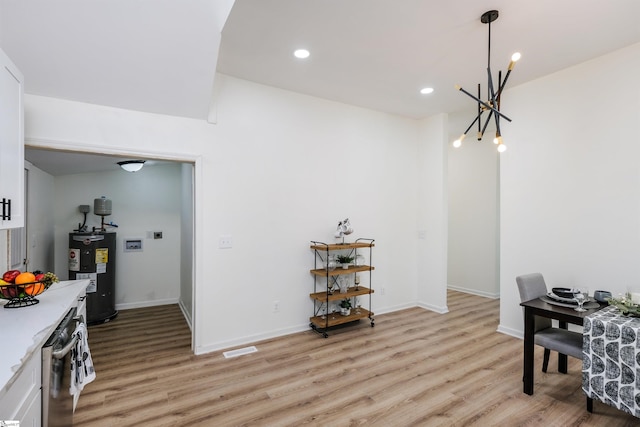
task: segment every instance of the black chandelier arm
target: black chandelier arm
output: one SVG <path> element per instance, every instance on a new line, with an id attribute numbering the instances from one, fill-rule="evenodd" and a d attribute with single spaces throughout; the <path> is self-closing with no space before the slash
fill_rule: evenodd
<path id="1" fill-rule="evenodd" d="M 490 111 L 489 116 L 482 131 L 483 135 L 494 111 L 499 112 L 500 104 L 499 102 L 500 98 L 500 90 L 497 94 L 494 90 L 492 75 L 490 67 L 487 67 L 488 81 L 489 91 L 491 100 L 491 104 L 494 106 L 495 110 Z M 494 118 L 496 129 L 496 135 L 499 136 L 501 135 L 500 126 L 500 118 L 498 114 L 494 114 Z M 498 83 L 498 87 L 500 87 L 502 82 L 501 72 L 499 72 Z"/>
<path id="2" fill-rule="evenodd" d="M 481 131 L 481 120 L 480 120 L 483 110 L 482 111 L 482 106 L 478 101 L 477 106 L 477 117 L 478 127 L 477 138 L 482 138 L 483 131 Z M 481 96 L 481 85 L 482 84 L 478 83 L 478 100 Z"/>
<path id="3" fill-rule="evenodd" d="M 498 110 L 500 110 L 501 96 L 502 89 L 503 87 L 502 72 L 503 71 L 499 70 L 498 75 L 498 93 L 496 99 L 496 105 Z"/>
<path id="4" fill-rule="evenodd" d="M 490 67 L 487 67 L 488 79 L 489 90 L 491 98 L 491 103 L 496 109 L 490 112 L 490 116 L 488 117 L 483 130 L 483 135 L 493 112 L 495 111 L 499 112 L 499 103 L 500 91 L 496 94 L 494 90 L 492 75 Z M 494 114 L 494 118 L 496 129 L 496 135 L 499 136 L 501 135 L 500 126 L 500 118 L 498 114 Z M 498 86 L 501 87 L 501 72 L 499 72 L 499 78 Z"/>
<path id="5" fill-rule="evenodd" d="M 480 112 L 478 116 L 476 116 L 476 117 L 467 128 L 464 133 L 464 135 L 466 135 L 474 124 L 477 122 L 480 124 L 480 120 L 482 112 L 481 114 Z"/>
<path id="6" fill-rule="evenodd" d="M 499 88 L 497 96 L 498 98 L 500 97 L 503 90 L 506 85 L 506 83 L 511 72 L 511 69 L 508 69 L 508 70 L 503 81 L 502 82 Z"/>
<path id="7" fill-rule="evenodd" d="M 495 118 L 496 132 L 496 137 L 500 137 L 501 136 L 500 123 L 500 119 L 496 114 Z"/>
<path id="8" fill-rule="evenodd" d="M 481 138 L 483 136 L 488 125 L 488 124 L 493 116 L 493 111 L 490 111 L 488 116 L 487 119 L 486 119 L 480 135 Z"/>
<path id="9" fill-rule="evenodd" d="M 480 99 L 467 91 L 463 88 L 457 85 L 456 84 L 456 89 L 464 93 L 481 104 L 487 109 L 494 111 L 495 113 L 499 115 L 506 120 L 510 122 L 512 121 L 511 119 L 503 114 L 495 108 Z"/>
<path id="10" fill-rule="evenodd" d="M 489 94 L 489 98 L 493 106 L 499 111 L 499 107 L 497 101 L 499 94 L 497 96 L 494 90 L 493 81 L 490 67 L 487 67 L 488 78 Z"/>

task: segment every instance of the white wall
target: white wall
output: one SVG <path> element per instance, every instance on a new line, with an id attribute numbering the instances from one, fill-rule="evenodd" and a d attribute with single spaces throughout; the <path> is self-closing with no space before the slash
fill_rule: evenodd
<path id="1" fill-rule="evenodd" d="M 478 112 L 474 108 L 449 115 L 448 156 L 448 194 L 449 198 L 448 255 L 448 284 L 450 288 L 492 298 L 500 297 L 499 276 L 499 245 L 498 222 L 499 205 L 498 186 L 498 164 L 500 155 L 492 142 L 495 126 L 488 127 L 483 140 L 478 142 L 476 136 L 477 128 L 471 129 L 460 148 L 453 148 L 451 143 L 460 136 L 469 125 Z M 509 146 L 511 138 L 510 124 L 506 124 L 504 129 L 505 137 L 505 144 Z M 510 108 L 510 94 L 505 93 L 505 108 Z"/>
<path id="2" fill-rule="evenodd" d="M 350 216 L 357 236 L 376 238 L 374 288 L 386 290 L 375 294 L 373 308 L 376 313 L 416 305 L 418 256 L 416 249 L 419 207 L 441 218 L 446 209 L 440 196 L 433 200 L 418 200 L 431 194 L 419 192 L 417 156 L 420 152 L 420 133 L 441 135 L 432 143 L 442 146 L 443 120 L 423 123 L 288 92 L 221 75 L 217 77 L 220 88 L 217 104 L 217 126 L 194 120 L 134 112 L 27 95 L 27 137 L 43 146 L 79 150 L 147 155 L 195 162 L 195 248 L 195 351 L 204 352 L 307 328 L 312 305 L 308 295 L 312 288 L 310 240 L 331 240 L 338 220 Z M 442 307 L 446 267 L 420 272 L 424 304 Z M 221 234 L 233 235 L 233 249 L 218 249 L 217 242 Z M 421 167 L 443 168 L 441 153 L 436 159 L 423 158 Z M 441 233 L 433 233 L 431 245 L 447 248 Z M 280 301 L 280 312 L 271 312 L 274 300 Z"/>
<path id="3" fill-rule="evenodd" d="M 54 191 L 54 177 L 26 161 L 24 167 L 28 170 L 27 187 L 26 221 L 27 227 L 27 235 L 26 239 L 28 263 L 27 271 L 39 270 L 57 272 L 54 265 L 54 221 L 53 208 L 55 200 Z"/>
<path id="4" fill-rule="evenodd" d="M 418 240 L 417 249 L 418 258 L 417 263 L 418 272 L 417 281 L 417 297 L 420 306 L 442 313 L 447 313 L 447 225 L 448 221 L 447 192 L 447 136 L 448 118 L 446 114 L 440 114 L 421 121 L 417 162 L 418 175 L 416 199 L 418 212 L 417 233 Z"/>
<path id="5" fill-rule="evenodd" d="M 181 164 L 181 184 L 180 205 L 181 209 L 180 220 L 180 286 L 180 304 L 187 320 L 191 324 L 193 317 L 193 281 L 194 259 L 193 243 L 194 229 L 193 213 L 194 197 L 193 185 L 194 167 L 192 164 Z"/>
<path id="6" fill-rule="evenodd" d="M 53 212 L 55 224 L 55 271 L 61 280 L 68 279 L 68 236 L 83 220 L 83 216 L 78 210 L 78 205 L 89 205 L 91 210 L 87 217 L 88 230 L 100 228 L 101 217 L 94 214 L 94 199 L 104 196 L 112 200 L 112 215 L 105 217 L 105 222 L 118 224 L 118 228 L 107 228 L 117 234 L 115 259 L 116 265 L 115 291 L 117 308 L 121 309 L 178 302 L 180 294 L 181 190 L 181 166 L 177 164 L 146 166 L 137 173 L 129 173 L 114 167 L 114 171 L 67 175 L 55 177 Z M 141 238 L 143 242 L 143 252 L 123 252 L 123 242 L 124 238 Z M 153 239 L 147 234 L 153 231 L 163 231 L 163 239 Z"/>
<path id="7" fill-rule="evenodd" d="M 509 149 L 501 156 L 501 318 L 500 330 L 517 335 L 522 333 L 522 314 L 515 282 L 516 275 L 540 271 L 545 277 L 548 288 L 555 286 L 588 286 L 590 290 L 603 289 L 614 293 L 625 292 L 628 287 L 640 288 L 640 166 L 640 145 L 637 140 L 640 106 L 640 43 L 613 53 L 512 89 L 504 105 L 513 119 L 508 129 Z"/>

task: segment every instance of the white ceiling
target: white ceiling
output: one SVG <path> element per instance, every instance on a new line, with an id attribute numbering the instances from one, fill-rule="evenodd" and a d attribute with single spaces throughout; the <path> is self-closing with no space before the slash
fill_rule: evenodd
<path id="1" fill-rule="evenodd" d="M 148 168 L 154 166 L 170 164 L 175 162 L 163 160 L 135 159 L 128 157 L 117 157 L 105 155 L 58 151 L 54 151 L 43 149 L 30 148 L 25 149 L 25 157 L 32 164 L 54 176 L 86 173 L 95 172 L 104 172 L 121 170 L 117 162 L 128 160 L 145 160 L 144 168 Z"/>
<path id="2" fill-rule="evenodd" d="M 219 27 L 225 13 L 220 13 L 220 3 L 232 4 L 233 0 L 0 0 L 0 44 L 24 74 L 26 93 L 156 113 L 207 119 L 215 70 L 233 76 L 310 95 L 414 118 L 471 107 L 474 102 L 453 88 L 456 83 L 474 92 L 479 82 L 486 88 L 487 25 L 480 23 L 480 14 L 491 9 L 498 9 L 501 17 L 491 25 L 492 39 L 491 65 L 495 75 L 498 69 L 505 70 L 512 52 L 519 51 L 524 55 L 511 76 L 507 89 L 640 41 L 640 1 L 634 0 L 334 0 L 236 0 L 223 30 L 221 45 Z M 299 46 L 311 50 L 311 57 L 305 61 L 294 59 L 290 53 Z M 417 93 L 423 86 L 433 86 L 436 92 L 427 96 Z M 502 108 L 508 113 L 508 96 L 504 95 Z"/>
<path id="3" fill-rule="evenodd" d="M 480 82 L 486 88 L 488 25 L 480 23 L 480 15 L 495 8 L 501 15 L 491 26 L 492 34 L 491 65 L 495 76 L 499 68 L 505 72 L 512 52 L 521 51 L 522 57 L 509 80 L 508 88 L 529 81 L 640 41 L 640 1 L 634 0 L 319 0 L 236 0 L 223 31 L 218 67 L 220 72 L 281 88 L 409 117 L 420 118 L 473 106 L 472 100 L 454 89 L 455 83 L 474 92 Z M 308 48 L 312 54 L 307 61 L 297 60 L 290 55 L 298 47 Z M 428 97 L 417 92 L 425 86 L 432 86 L 436 91 Z M 504 106 L 508 106 L 508 97 L 504 96 Z"/>

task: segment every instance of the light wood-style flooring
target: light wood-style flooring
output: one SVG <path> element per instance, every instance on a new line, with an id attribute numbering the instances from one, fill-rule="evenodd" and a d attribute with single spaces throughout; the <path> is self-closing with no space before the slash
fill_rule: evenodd
<path id="1" fill-rule="evenodd" d="M 374 329 L 365 321 L 333 333 L 326 339 L 311 331 L 299 333 L 255 343 L 258 352 L 225 360 L 220 351 L 196 357 L 190 351 L 190 332 L 177 305 L 121 311 L 116 321 L 89 328 L 89 340 L 98 378 L 84 389 L 74 418 L 75 427 L 123 426 L 414 426 L 638 426 L 640 420 L 596 401 L 593 415 L 587 412 L 581 386 L 581 361 L 570 358 L 569 375 L 557 373 L 557 356 L 553 353 L 548 374 L 541 373 L 542 351 L 537 348 L 535 390 L 533 397 L 522 393 L 522 341 L 496 332 L 499 316 L 499 301 L 451 291 L 448 295 L 449 313 L 442 315 L 418 307 L 377 316 Z"/>

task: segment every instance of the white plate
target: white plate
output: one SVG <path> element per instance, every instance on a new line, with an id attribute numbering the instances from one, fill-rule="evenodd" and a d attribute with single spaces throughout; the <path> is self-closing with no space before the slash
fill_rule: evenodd
<path id="1" fill-rule="evenodd" d="M 567 298 L 561 297 L 557 295 L 552 292 L 547 292 L 547 297 L 560 302 L 568 303 L 577 304 L 576 300 L 571 298 Z M 593 301 L 596 301 L 591 297 L 589 295 L 585 301 L 585 303 Z"/>

